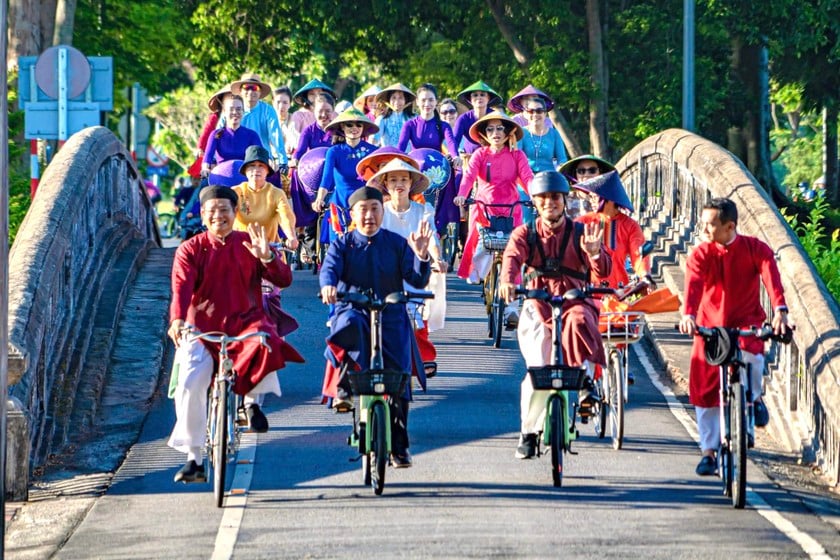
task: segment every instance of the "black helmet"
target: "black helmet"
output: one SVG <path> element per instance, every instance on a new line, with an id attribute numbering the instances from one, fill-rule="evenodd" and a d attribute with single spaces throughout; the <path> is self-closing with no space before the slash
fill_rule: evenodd
<path id="1" fill-rule="evenodd" d="M 529 187 L 529 193 L 532 197 L 538 195 L 549 193 L 555 193 L 568 194 L 570 191 L 569 181 L 560 173 L 555 171 L 542 171 L 534 175 Z"/>

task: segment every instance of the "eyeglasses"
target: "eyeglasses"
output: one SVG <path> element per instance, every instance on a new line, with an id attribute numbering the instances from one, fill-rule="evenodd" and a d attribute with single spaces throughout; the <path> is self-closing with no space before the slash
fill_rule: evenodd
<path id="1" fill-rule="evenodd" d="M 543 114 L 546 112 L 545 109 L 539 108 L 537 109 L 527 109 L 524 111 L 528 114 Z"/>
<path id="2" fill-rule="evenodd" d="M 596 165 L 595 167 L 577 167 L 575 171 L 576 175 L 599 175 L 599 169 Z"/>
<path id="3" fill-rule="evenodd" d="M 440 113 L 442 115 L 448 115 L 455 114 L 457 113 L 456 109 L 448 109 L 444 110 L 441 110 Z"/>
<path id="4" fill-rule="evenodd" d="M 258 85 L 250 84 L 245 84 L 241 86 L 241 90 L 255 92 L 260 90 L 260 88 Z"/>
<path id="5" fill-rule="evenodd" d="M 506 132 L 506 128 L 502 125 L 497 125 L 499 126 L 487 126 L 485 130 L 485 133 L 501 132 L 504 133 Z"/>

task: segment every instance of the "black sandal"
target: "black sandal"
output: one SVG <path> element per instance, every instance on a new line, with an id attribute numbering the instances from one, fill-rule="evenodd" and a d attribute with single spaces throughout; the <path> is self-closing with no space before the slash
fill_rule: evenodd
<path id="1" fill-rule="evenodd" d="M 429 378 L 435 377 L 437 373 L 437 363 L 433 361 L 428 362 L 424 362 L 424 369 L 426 377 Z"/>

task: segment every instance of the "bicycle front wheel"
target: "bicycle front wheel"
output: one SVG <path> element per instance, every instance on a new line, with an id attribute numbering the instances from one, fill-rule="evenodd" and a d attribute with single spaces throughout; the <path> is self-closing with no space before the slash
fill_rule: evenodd
<path id="1" fill-rule="evenodd" d="M 495 339 L 495 324 L 494 303 L 496 291 L 496 285 L 497 281 L 495 271 L 495 267 L 491 267 L 490 271 L 484 281 L 483 292 L 484 300 L 488 323 L 488 338 Z"/>
<path id="2" fill-rule="evenodd" d="M 606 400 L 606 396 L 609 390 L 608 386 L 610 381 L 608 377 L 608 371 L 602 368 L 601 375 L 599 379 L 593 382 L 596 391 L 599 397 L 599 401 L 594 408 L 594 426 L 596 435 L 600 440 L 605 437 L 608 420 L 609 412 Z"/>
<path id="3" fill-rule="evenodd" d="M 562 487 L 563 469 L 563 458 L 566 448 L 566 416 L 563 401 L 559 396 L 553 395 L 549 400 L 549 431 L 548 438 L 551 454 L 553 486 L 558 487 Z"/>
<path id="4" fill-rule="evenodd" d="M 213 481 L 214 497 L 216 507 L 222 507 L 224 498 L 224 488 L 226 473 L 228 437 L 228 417 L 227 382 L 223 380 L 217 382 L 218 395 L 215 399 L 214 423 L 215 427 L 212 442 Z"/>
<path id="5" fill-rule="evenodd" d="M 747 450 L 746 404 L 743 383 L 737 382 L 731 385 L 730 402 L 731 406 L 730 417 L 730 437 L 732 468 L 732 501 L 733 507 L 740 509 L 744 508 L 746 500 Z"/>
<path id="6" fill-rule="evenodd" d="M 162 213 L 158 215 L 158 225 L 161 238 L 168 239 L 178 236 L 179 232 L 178 220 L 175 214 L 167 212 L 168 213 Z"/>
<path id="7" fill-rule="evenodd" d="M 493 266 L 494 274 L 494 285 L 495 283 L 493 306 L 493 317 L 494 327 L 493 344 L 495 348 L 500 348 L 502 336 L 504 329 L 504 321 L 505 303 L 502 299 L 499 293 L 500 273 L 501 263 L 496 262 Z"/>
<path id="8" fill-rule="evenodd" d="M 625 373 L 623 355 L 614 349 L 610 352 L 608 364 L 609 386 L 609 410 L 610 432 L 614 450 L 620 450 L 623 444 L 624 426 L 624 418 Z"/>
<path id="9" fill-rule="evenodd" d="M 385 471 L 388 461 L 387 422 L 387 418 L 384 404 L 381 401 L 374 403 L 370 416 L 371 444 L 371 449 L 369 453 L 371 469 L 371 485 L 376 495 L 381 495 L 384 489 L 385 477 Z"/>

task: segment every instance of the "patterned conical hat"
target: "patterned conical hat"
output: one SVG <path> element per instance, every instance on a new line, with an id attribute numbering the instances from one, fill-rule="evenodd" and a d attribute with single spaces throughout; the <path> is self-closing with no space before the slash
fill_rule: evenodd
<path id="1" fill-rule="evenodd" d="M 351 107 L 341 113 L 330 122 L 324 129 L 331 132 L 341 134 L 340 124 L 350 122 L 359 122 L 363 123 L 364 127 L 362 136 L 364 137 L 379 132 L 379 127 L 358 109 Z"/>

